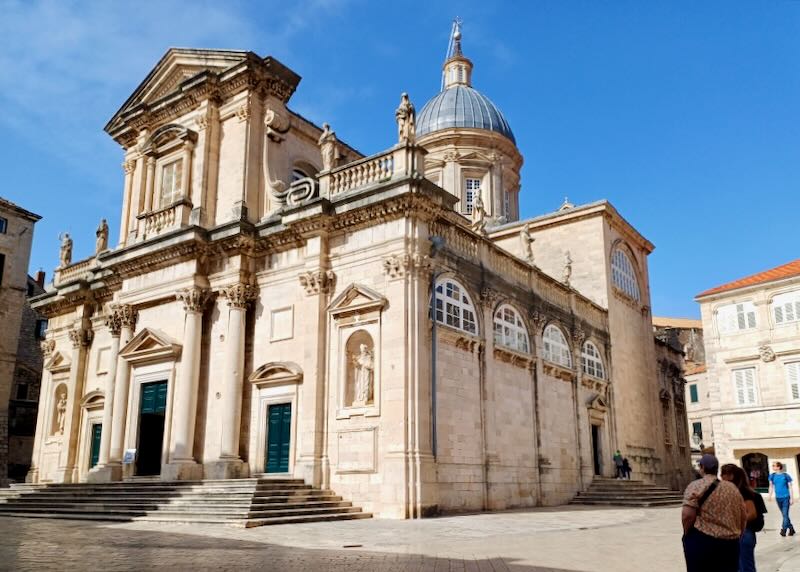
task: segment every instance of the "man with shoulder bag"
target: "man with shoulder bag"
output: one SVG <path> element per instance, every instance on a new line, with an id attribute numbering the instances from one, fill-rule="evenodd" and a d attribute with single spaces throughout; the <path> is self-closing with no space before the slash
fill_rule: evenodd
<path id="1" fill-rule="evenodd" d="M 717 480 L 719 464 L 715 456 L 706 453 L 697 464 L 703 478 L 689 483 L 684 494 L 682 514 L 683 535 L 683 548 L 688 572 L 737 572 L 739 567 L 739 542 L 746 525 L 747 518 L 744 500 L 736 486 L 730 482 Z"/>

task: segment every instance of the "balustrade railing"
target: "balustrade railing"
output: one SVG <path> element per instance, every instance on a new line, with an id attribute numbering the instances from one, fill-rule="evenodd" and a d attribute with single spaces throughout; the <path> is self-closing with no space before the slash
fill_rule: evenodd
<path id="1" fill-rule="evenodd" d="M 182 200 L 165 207 L 157 210 L 143 213 L 136 217 L 140 220 L 139 229 L 139 240 L 153 237 L 172 229 L 181 227 L 188 224 L 192 206 L 187 200 Z"/>
<path id="2" fill-rule="evenodd" d="M 331 171 L 330 176 L 330 192 L 331 196 L 357 188 L 380 182 L 391 178 L 394 172 L 394 155 L 390 152 L 366 158 Z"/>

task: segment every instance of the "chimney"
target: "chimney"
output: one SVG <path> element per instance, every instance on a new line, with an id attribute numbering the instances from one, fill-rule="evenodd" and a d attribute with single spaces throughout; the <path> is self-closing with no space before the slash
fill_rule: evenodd
<path id="1" fill-rule="evenodd" d="M 44 288 L 45 284 L 45 271 L 41 269 L 37 271 L 35 278 L 36 283 L 42 288 Z"/>

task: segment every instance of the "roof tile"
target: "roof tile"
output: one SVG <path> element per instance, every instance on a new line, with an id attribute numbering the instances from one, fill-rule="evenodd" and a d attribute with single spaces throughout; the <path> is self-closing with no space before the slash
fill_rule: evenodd
<path id="1" fill-rule="evenodd" d="M 800 258 L 786 264 L 755 274 L 715 287 L 700 293 L 695 298 L 699 298 L 714 294 L 735 290 L 741 288 L 779 280 L 796 276 L 800 276 Z"/>

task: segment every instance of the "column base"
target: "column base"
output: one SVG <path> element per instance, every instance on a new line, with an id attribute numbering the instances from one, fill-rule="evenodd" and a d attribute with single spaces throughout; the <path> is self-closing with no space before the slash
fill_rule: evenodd
<path id="1" fill-rule="evenodd" d="M 249 466 L 240 459 L 220 459 L 218 460 L 203 464 L 203 473 L 205 479 L 230 479 L 245 478 L 249 476 Z"/>
<path id="2" fill-rule="evenodd" d="M 87 483 L 104 483 L 118 481 L 122 480 L 123 469 L 121 464 L 110 463 L 105 465 L 99 465 L 91 469 L 90 470 L 87 476 Z"/>
<path id="3" fill-rule="evenodd" d="M 38 483 L 39 477 L 39 472 L 38 468 L 31 468 L 26 475 L 25 480 L 26 483 Z"/>
<path id="4" fill-rule="evenodd" d="M 168 481 L 174 480 L 179 481 L 202 480 L 204 475 L 204 466 L 195 462 L 194 460 L 177 460 L 163 466 L 161 472 L 161 480 Z"/>

